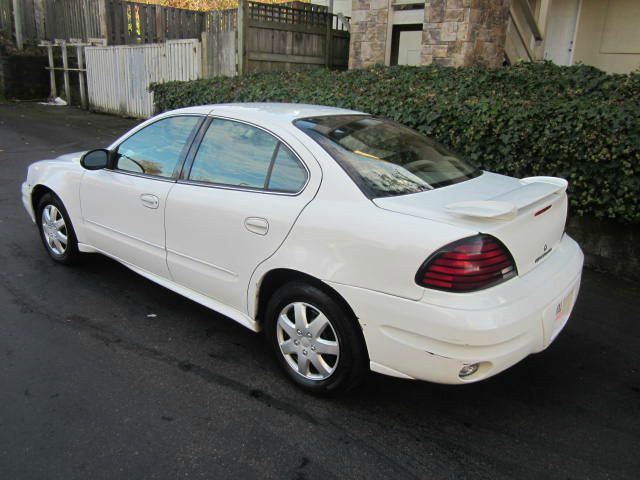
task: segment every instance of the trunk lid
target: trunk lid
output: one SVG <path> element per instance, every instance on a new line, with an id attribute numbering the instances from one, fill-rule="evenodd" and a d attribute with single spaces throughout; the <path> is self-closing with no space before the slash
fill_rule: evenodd
<path id="1" fill-rule="evenodd" d="M 522 180 L 487 172 L 478 177 L 456 184 L 421 193 L 392 197 L 379 198 L 372 200 L 378 207 L 400 213 L 468 228 L 476 232 L 489 234 L 499 239 L 510 251 L 516 263 L 519 275 L 523 275 L 534 268 L 548 257 L 561 239 L 564 232 L 567 211 L 566 180 L 553 177 L 531 177 Z"/>

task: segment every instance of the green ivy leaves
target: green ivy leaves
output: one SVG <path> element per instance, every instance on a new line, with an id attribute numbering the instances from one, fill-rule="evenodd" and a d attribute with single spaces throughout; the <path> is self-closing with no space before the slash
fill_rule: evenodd
<path id="1" fill-rule="evenodd" d="M 342 72 L 320 70 L 289 72 L 254 73 L 241 77 L 155 84 L 151 86 L 157 106 L 161 111 L 191 105 L 253 101 L 267 101 L 321 104 L 353 109 L 391 118 L 412 127 L 449 145 L 484 169 L 521 177 L 532 175 L 552 175 L 566 177 L 570 183 L 570 200 L 573 213 L 616 219 L 623 222 L 640 223 L 640 74 L 610 75 L 589 66 L 558 67 L 550 63 L 521 63 L 507 68 L 489 69 L 483 67 L 451 68 L 437 66 L 409 67 L 376 67 Z"/>

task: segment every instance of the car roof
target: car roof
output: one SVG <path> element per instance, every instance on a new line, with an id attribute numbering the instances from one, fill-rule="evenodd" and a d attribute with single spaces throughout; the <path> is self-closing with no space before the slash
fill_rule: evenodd
<path id="1" fill-rule="evenodd" d="M 296 119 L 315 116 L 336 115 L 364 115 L 364 113 L 352 110 L 333 107 L 307 104 L 285 103 L 265 103 L 236 103 L 205 105 L 184 108 L 165 113 L 168 114 L 202 114 L 226 116 L 234 118 L 263 122 L 290 123 Z"/>

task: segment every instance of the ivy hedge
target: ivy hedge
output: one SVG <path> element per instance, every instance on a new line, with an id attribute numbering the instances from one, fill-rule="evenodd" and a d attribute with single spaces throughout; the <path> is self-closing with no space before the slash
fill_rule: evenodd
<path id="1" fill-rule="evenodd" d="M 266 101 L 320 104 L 355 109 L 390 118 L 416 129 L 452 147 L 481 168 L 520 177 L 539 175 L 561 176 L 569 180 L 571 209 L 574 214 L 615 219 L 622 222 L 640 223 L 640 72 L 624 75 L 610 75 L 589 66 L 558 67 L 550 63 L 524 63 L 500 69 L 488 69 L 483 67 L 453 68 L 436 66 L 410 67 L 375 67 L 344 72 L 326 71 L 254 73 L 242 77 L 153 84 L 151 88 L 159 111 L 194 105 L 233 102 Z"/>

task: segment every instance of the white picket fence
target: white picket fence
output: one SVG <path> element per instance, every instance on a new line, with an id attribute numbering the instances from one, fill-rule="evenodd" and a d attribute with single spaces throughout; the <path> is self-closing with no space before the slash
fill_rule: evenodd
<path id="1" fill-rule="evenodd" d="M 139 118 L 148 118 L 154 114 L 153 94 L 147 90 L 150 83 L 177 80 L 194 80 L 202 77 L 201 43 L 195 39 L 171 40 L 164 43 L 132 46 L 86 47 L 86 58 L 88 99 L 91 108 L 100 111 Z"/>

